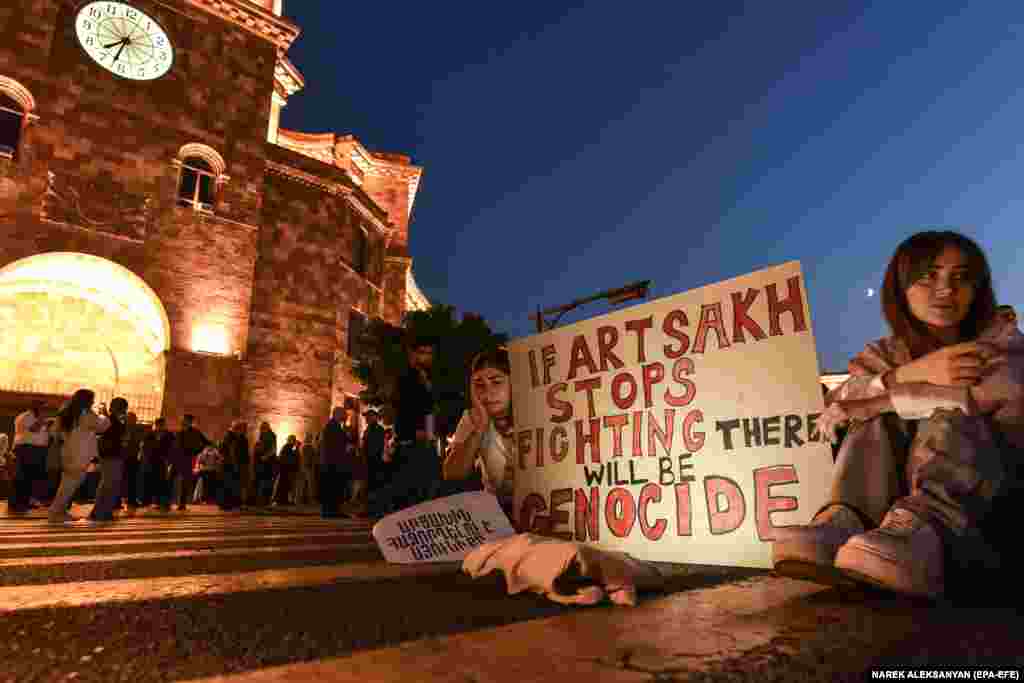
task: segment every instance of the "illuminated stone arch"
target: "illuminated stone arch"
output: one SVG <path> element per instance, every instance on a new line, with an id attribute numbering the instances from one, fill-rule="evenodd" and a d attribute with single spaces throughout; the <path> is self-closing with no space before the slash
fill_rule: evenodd
<path id="1" fill-rule="evenodd" d="M 31 92 L 23 85 L 17 81 L 6 76 L 0 75 L 0 92 L 6 95 L 19 104 L 27 116 L 34 116 L 34 112 L 36 108 L 36 102 Z"/>
<path id="2" fill-rule="evenodd" d="M 182 162 L 191 157 L 196 157 L 206 162 L 213 171 L 219 182 L 229 179 L 225 176 L 226 168 L 226 163 L 222 156 L 214 149 L 210 146 L 199 143 L 190 143 L 181 147 L 178 153 L 178 161 Z"/>
<path id="3" fill-rule="evenodd" d="M 68 252 L 51 252 L 24 258 L 0 269 L 0 391 L 68 395 L 81 386 L 91 387 L 102 401 L 123 394 L 142 420 L 152 420 L 162 412 L 166 357 L 170 344 L 170 327 L 166 312 L 157 295 L 143 280 L 123 266 L 97 256 Z"/>

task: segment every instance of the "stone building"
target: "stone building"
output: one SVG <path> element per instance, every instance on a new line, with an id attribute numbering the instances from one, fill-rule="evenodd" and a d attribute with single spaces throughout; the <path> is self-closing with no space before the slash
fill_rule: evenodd
<path id="1" fill-rule="evenodd" d="M 307 433 L 321 427 L 334 403 L 354 402 L 360 388 L 349 369 L 354 338 L 370 316 L 398 324 L 408 307 L 429 305 L 412 280 L 408 243 L 411 215 L 422 172 L 406 155 L 370 151 L 351 135 L 314 135 L 279 129 L 280 111 L 306 84 L 286 54 L 300 29 L 282 16 L 281 0 L 9 0 L 0 4 L 0 414 L 10 415 L 35 395 L 49 396 L 54 404 L 80 386 L 95 388 L 100 401 L 123 394 L 144 421 L 163 414 L 176 429 L 183 414 L 194 413 L 207 433 L 218 437 L 234 418 L 245 419 L 252 430 L 264 419 L 282 436 Z"/>

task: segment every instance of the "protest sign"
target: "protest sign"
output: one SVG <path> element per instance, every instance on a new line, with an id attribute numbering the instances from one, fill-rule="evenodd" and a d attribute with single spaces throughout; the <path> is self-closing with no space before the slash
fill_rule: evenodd
<path id="1" fill-rule="evenodd" d="M 372 534 L 387 561 L 394 563 L 446 562 L 460 561 L 475 548 L 484 543 L 514 535 L 514 530 L 494 495 L 484 491 L 475 491 L 446 497 L 419 504 L 384 517 L 374 525 Z"/>
<path id="2" fill-rule="evenodd" d="M 832 469 L 831 451 L 815 425 L 824 406 L 806 289 L 798 261 L 788 263 L 518 340 L 510 344 L 516 451 L 515 509 L 519 528 L 555 535 L 650 560 L 755 567 L 770 567 L 771 542 L 778 527 L 804 523 L 827 501 Z"/>

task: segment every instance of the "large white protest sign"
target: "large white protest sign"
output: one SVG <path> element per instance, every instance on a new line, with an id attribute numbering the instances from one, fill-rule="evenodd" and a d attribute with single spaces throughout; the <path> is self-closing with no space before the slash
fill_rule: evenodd
<path id="1" fill-rule="evenodd" d="M 514 341 L 510 346 L 517 455 L 515 503 L 519 529 L 539 531 L 652 560 L 757 567 L 770 567 L 770 543 L 779 527 L 804 523 L 827 501 L 832 469 L 832 453 L 815 426 L 824 402 L 806 292 L 798 261 L 789 263 Z"/>
<path id="2" fill-rule="evenodd" d="M 386 560 L 393 563 L 447 562 L 460 561 L 475 548 L 484 543 L 514 535 L 514 530 L 493 493 L 477 491 L 450 496 L 419 504 L 384 517 L 374 525 L 372 534 Z"/>

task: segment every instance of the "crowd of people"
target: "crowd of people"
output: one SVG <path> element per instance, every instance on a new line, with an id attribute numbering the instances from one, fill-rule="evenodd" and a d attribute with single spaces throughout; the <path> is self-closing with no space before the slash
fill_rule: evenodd
<path id="1" fill-rule="evenodd" d="M 277 436 L 266 421 L 250 447 L 246 423 L 237 420 L 219 443 L 210 440 L 198 427 L 195 415 L 185 415 L 178 431 L 169 430 L 165 418 L 158 418 L 151 427 L 140 425 L 124 398 L 114 398 L 108 407 L 102 404 L 94 407 L 95 393 L 81 388 L 53 417 L 44 417 L 45 403 L 39 400 L 16 418 L 13 445 L 5 434 L 0 436 L 0 465 L 6 473 L 8 513 L 17 516 L 48 504 L 50 522 L 62 523 L 78 519 L 69 513 L 73 503 L 94 502 L 89 521 L 112 522 L 117 510 L 130 514 L 149 507 L 168 513 L 175 505 L 183 512 L 190 503 L 218 504 L 223 510 L 320 503 L 325 517 L 366 516 L 366 498 L 371 487 L 385 484 L 391 467 L 384 461 L 390 432 L 382 426 L 378 408 L 366 410 L 363 435 L 354 432 L 351 408 L 336 408 L 322 435 L 307 434 L 304 443 L 291 434 L 278 451 Z"/>

